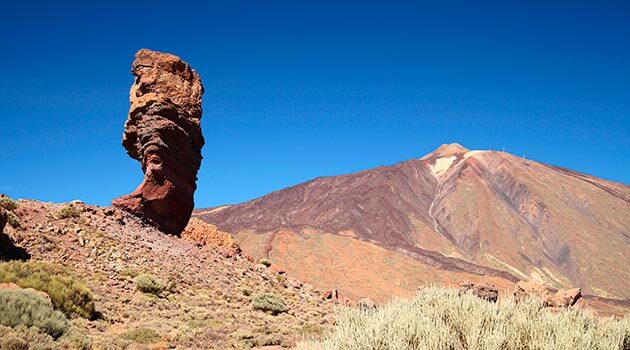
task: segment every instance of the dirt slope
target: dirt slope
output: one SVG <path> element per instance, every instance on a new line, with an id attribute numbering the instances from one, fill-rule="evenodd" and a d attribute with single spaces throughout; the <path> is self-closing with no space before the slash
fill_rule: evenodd
<path id="1" fill-rule="evenodd" d="M 17 246 L 26 250 L 32 260 L 58 264 L 67 267 L 94 292 L 96 309 L 103 317 L 96 320 L 74 319 L 71 330 L 95 349 L 165 349 L 170 347 L 200 349 L 250 348 L 254 346 L 275 345 L 291 348 L 302 335 L 321 332 L 333 323 L 332 304 L 320 300 L 321 292 L 285 274 L 281 275 L 269 268 L 255 264 L 240 256 L 226 258 L 219 249 L 162 233 L 131 215 L 119 210 L 87 206 L 75 215 L 64 219 L 58 217 L 60 211 L 69 205 L 20 200 L 14 212 L 20 221 L 20 229 L 8 227 L 4 230 Z M 153 274 L 169 287 L 160 298 L 137 292 L 131 277 L 140 272 Z M 283 299 L 289 310 L 276 316 L 252 308 L 252 299 L 260 293 L 271 293 Z M 149 329 L 159 334 L 159 339 L 148 345 L 137 344 L 128 337 L 129 332 Z"/>

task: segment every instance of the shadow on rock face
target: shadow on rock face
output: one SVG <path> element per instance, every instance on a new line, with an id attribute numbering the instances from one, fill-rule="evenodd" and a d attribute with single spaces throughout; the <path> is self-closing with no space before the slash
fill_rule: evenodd
<path id="1" fill-rule="evenodd" d="M 7 234 L 0 233 L 0 261 L 15 260 L 26 260 L 30 259 L 30 254 L 23 248 L 16 246 Z"/>
<path id="2" fill-rule="evenodd" d="M 0 261 L 5 260 L 26 260 L 30 258 L 30 254 L 24 249 L 20 247 L 15 246 L 13 242 L 10 237 L 3 233 L 4 228 L 7 223 L 8 215 L 4 209 L 0 208 Z"/>

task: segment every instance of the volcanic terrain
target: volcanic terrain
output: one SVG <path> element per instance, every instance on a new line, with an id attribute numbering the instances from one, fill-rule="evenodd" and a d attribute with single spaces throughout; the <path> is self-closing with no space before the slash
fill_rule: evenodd
<path id="1" fill-rule="evenodd" d="M 423 157 L 351 174 L 318 178 L 241 204 L 196 210 L 192 215 L 235 235 L 244 252 L 256 258 L 267 258 L 289 273 L 324 289 L 338 289 L 342 294 L 355 298 L 368 296 L 380 301 L 395 295 L 407 295 L 423 284 L 452 284 L 465 280 L 490 282 L 505 290 L 519 280 L 532 280 L 554 288 L 580 287 L 590 298 L 628 305 L 630 291 L 630 187 L 584 174 L 497 151 L 471 151 L 457 144 L 445 144 Z"/>

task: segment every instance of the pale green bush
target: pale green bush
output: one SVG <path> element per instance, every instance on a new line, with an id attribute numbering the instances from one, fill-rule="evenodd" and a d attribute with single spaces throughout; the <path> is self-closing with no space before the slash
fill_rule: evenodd
<path id="1" fill-rule="evenodd" d="M 155 331 L 151 329 L 145 328 L 140 328 L 131 330 L 123 334 L 122 338 L 132 341 L 136 343 L 145 344 L 151 344 L 157 342 L 160 338 L 159 334 Z"/>
<path id="2" fill-rule="evenodd" d="M 458 296 L 456 290 L 429 288 L 418 293 L 416 297 L 408 300 L 396 300 L 376 310 L 364 310 L 345 308 L 339 310 L 336 327 L 319 341 L 303 341 L 298 346 L 299 350 L 321 349 L 376 350 L 455 349 L 459 350 L 548 349 L 626 349 L 630 338 L 630 316 L 617 320 L 598 320 L 577 309 L 568 309 L 552 312 L 544 307 L 540 299 L 528 299 L 517 304 L 512 300 L 505 300 L 498 303 L 489 303 L 472 295 Z"/>
<path id="3" fill-rule="evenodd" d="M 268 293 L 266 293 L 255 296 L 252 301 L 253 308 L 257 310 L 269 311 L 273 314 L 277 314 L 288 311 L 288 309 L 283 299 L 272 294 Z"/>
<path id="4" fill-rule="evenodd" d="M 32 261 L 28 262 L 12 261 L 13 262 L 0 263 L 0 282 L 7 282 L 14 283 L 24 288 L 32 288 L 44 292 L 49 295 L 54 307 L 64 313 L 69 317 L 76 314 L 86 318 L 92 317 L 95 312 L 92 293 L 88 288 L 70 274 L 67 269 L 59 265 Z"/>
<path id="5" fill-rule="evenodd" d="M 40 296 L 32 292 L 19 289 L 9 289 L 5 290 L 0 290 L 0 324 L 6 326 L 11 327 L 24 326 L 29 327 L 33 326 L 55 338 L 61 336 L 68 327 L 68 322 L 65 316 L 62 312 L 55 310 Z"/>
<path id="6" fill-rule="evenodd" d="M 152 275 L 143 273 L 135 277 L 133 280 L 138 290 L 142 292 L 157 295 L 164 290 L 164 286 L 162 282 Z"/>

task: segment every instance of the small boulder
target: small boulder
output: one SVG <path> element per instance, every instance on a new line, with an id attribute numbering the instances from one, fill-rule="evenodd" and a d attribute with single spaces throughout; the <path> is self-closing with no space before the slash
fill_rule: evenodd
<path id="1" fill-rule="evenodd" d="M 549 289 L 542 285 L 534 282 L 522 281 L 518 281 L 514 295 L 515 299 L 517 302 L 527 297 L 533 296 L 541 298 L 546 307 L 563 308 L 574 306 L 581 297 L 581 288 L 561 289 L 554 293 Z"/>
<path id="2" fill-rule="evenodd" d="M 493 285 L 485 283 L 478 285 L 474 284 L 471 282 L 465 282 L 460 284 L 458 292 L 459 296 L 470 292 L 474 295 L 484 300 L 491 302 L 496 302 L 498 298 L 498 289 Z"/>
<path id="3" fill-rule="evenodd" d="M 364 310 L 371 310 L 376 309 L 376 303 L 372 300 L 368 298 L 364 298 L 357 301 L 356 305 L 359 309 Z"/>
<path id="4" fill-rule="evenodd" d="M 573 288 L 571 289 L 562 289 L 558 291 L 553 295 L 546 298 L 545 301 L 545 305 L 551 307 L 569 307 L 575 305 L 577 301 L 581 298 L 581 288 Z"/>

